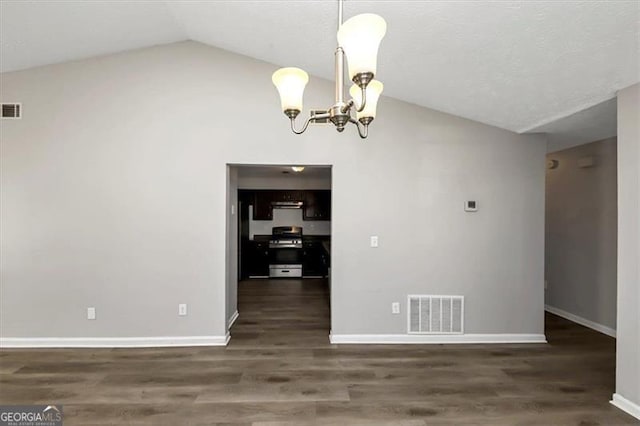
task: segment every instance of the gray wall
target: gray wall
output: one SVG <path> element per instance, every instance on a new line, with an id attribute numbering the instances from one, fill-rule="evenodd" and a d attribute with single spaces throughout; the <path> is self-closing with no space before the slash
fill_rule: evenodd
<path id="1" fill-rule="evenodd" d="M 546 251 L 545 274 L 548 285 L 544 301 L 549 305 L 585 319 L 615 330 L 616 325 L 617 213 L 617 162 L 616 139 L 612 138 L 549 154 L 546 159 L 559 161 L 556 169 L 548 169 L 546 175 Z M 591 158 L 596 162 L 593 167 L 580 167 L 579 160 Z"/>
<path id="2" fill-rule="evenodd" d="M 640 309 L 640 273 L 639 269 L 640 259 L 640 105 L 640 83 L 618 92 L 618 244 L 618 292 L 616 393 L 635 404 L 637 412 L 640 415 Z"/>
<path id="3" fill-rule="evenodd" d="M 332 264 L 332 329 L 337 334 L 406 333 L 405 301 L 407 293 L 464 294 L 467 333 L 543 333 L 544 215 L 544 136 L 519 134 L 383 97 L 368 140 L 360 140 L 352 127 L 340 135 L 333 128 L 316 126 L 301 136 L 292 135 L 270 78 L 276 66 L 189 41 L 80 61 L 2 74 L 2 99 L 23 102 L 24 119 L 2 122 L 1 216 L 2 284 L 0 315 L 2 337 L 39 336 L 172 336 L 225 335 L 228 256 L 233 255 L 226 241 L 228 188 L 227 164 L 286 164 L 333 165 Z M 305 96 L 306 105 L 331 105 L 334 84 L 312 77 Z M 480 212 L 464 213 L 464 199 L 479 200 Z M 190 303 L 189 317 L 177 317 L 177 303 Z M 86 306 L 97 306 L 98 321 L 86 321 Z M 403 315 L 391 315 L 390 303 L 401 301 Z M 379 235 L 380 248 L 369 248 L 369 235 Z M 430 226 L 416 228 L 417 219 Z"/>

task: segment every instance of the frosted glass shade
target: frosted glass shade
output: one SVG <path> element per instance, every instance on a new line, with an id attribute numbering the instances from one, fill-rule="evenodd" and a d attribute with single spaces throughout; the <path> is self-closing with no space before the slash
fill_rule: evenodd
<path id="1" fill-rule="evenodd" d="M 292 67 L 278 69 L 272 76 L 272 82 L 276 87 L 280 95 L 282 110 L 294 110 L 301 111 L 303 104 L 303 95 L 305 87 L 309 80 L 308 74 L 304 71 L 298 68 Z"/>
<path id="2" fill-rule="evenodd" d="M 386 32 L 386 23 L 384 19 L 376 14 L 367 13 L 355 16 L 349 19 L 341 25 L 337 35 L 339 45 L 343 48 L 347 58 L 350 80 L 356 75 L 362 73 L 371 73 L 375 74 L 377 69 L 377 56 L 379 45 Z"/>
<path id="3" fill-rule="evenodd" d="M 377 104 L 384 87 L 380 81 L 376 80 L 372 80 L 368 85 L 366 89 L 366 105 L 362 112 L 356 112 L 357 119 L 366 118 L 375 118 L 376 114 Z M 356 107 L 362 104 L 362 96 L 361 88 L 354 84 L 350 89 L 350 93 L 352 97 L 356 102 Z"/>

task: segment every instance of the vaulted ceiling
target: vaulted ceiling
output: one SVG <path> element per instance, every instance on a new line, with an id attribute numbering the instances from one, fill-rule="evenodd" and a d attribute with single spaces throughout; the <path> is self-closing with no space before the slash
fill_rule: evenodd
<path id="1" fill-rule="evenodd" d="M 640 1 L 412 1 L 345 1 L 345 18 L 364 12 L 378 13 L 386 19 L 389 28 L 380 48 L 378 76 L 385 84 L 385 95 L 518 132 L 537 131 L 558 127 L 566 131 L 593 123 L 594 115 L 611 118 L 612 99 L 618 90 L 640 81 Z M 333 53 L 336 43 L 337 1 L 38 1 L 1 1 L 0 69 L 5 72 L 189 39 L 197 41 L 284 66 L 299 66 L 315 76 L 333 79 Z M 590 132 L 575 133 L 584 138 L 592 137 Z M 574 115 L 588 108 L 593 111 Z M 601 104 L 602 108 L 589 108 Z"/>

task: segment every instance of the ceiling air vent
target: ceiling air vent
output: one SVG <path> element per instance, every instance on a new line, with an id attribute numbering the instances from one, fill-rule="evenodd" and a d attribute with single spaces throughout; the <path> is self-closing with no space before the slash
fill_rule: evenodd
<path id="1" fill-rule="evenodd" d="M 17 103 L 2 103 L 2 119 L 17 119 L 21 118 L 21 104 Z"/>
<path id="2" fill-rule="evenodd" d="M 408 334 L 464 334 L 464 296 L 422 295 L 410 295 L 408 298 Z"/>

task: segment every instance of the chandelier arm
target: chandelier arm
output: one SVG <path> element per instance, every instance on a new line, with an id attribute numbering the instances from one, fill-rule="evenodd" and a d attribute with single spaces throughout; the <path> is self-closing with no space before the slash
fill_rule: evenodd
<path id="1" fill-rule="evenodd" d="M 358 107 L 356 102 L 353 98 L 348 101 L 346 105 L 342 108 L 342 112 L 345 113 L 349 111 L 351 107 L 355 107 L 356 111 L 358 112 L 362 112 L 366 106 L 366 89 L 361 89 L 362 93 L 362 104 Z"/>
<path id="2" fill-rule="evenodd" d="M 294 134 L 299 135 L 305 132 L 311 120 L 311 117 L 310 116 L 305 122 L 301 130 L 296 130 L 295 125 L 295 119 L 293 118 L 290 119 L 291 123 L 291 129 Z"/>
<path id="3" fill-rule="evenodd" d="M 341 112 L 344 113 L 350 112 L 351 107 L 354 106 L 355 102 L 353 99 L 351 99 L 341 108 Z"/>
<path id="4" fill-rule="evenodd" d="M 341 108 L 341 112 L 344 113 L 346 113 L 350 111 L 350 108 L 354 105 L 354 101 L 355 100 L 351 99 Z"/>
<path id="5" fill-rule="evenodd" d="M 362 125 L 362 127 L 360 122 L 352 118 L 351 117 L 348 121 L 356 125 L 360 138 L 365 139 L 368 137 L 368 125 Z"/>
<path id="6" fill-rule="evenodd" d="M 319 114 L 314 116 L 310 116 L 305 122 L 301 130 L 296 130 L 295 127 L 295 118 L 293 117 L 290 118 L 292 132 L 298 135 L 304 133 L 311 122 L 320 119 L 330 118 L 330 114 L 328 113 L 322 113 L 324 114 Z"/>
<path id="7" fill-rule="evenodd" d="M 366 88 L 361 88 L 362 103 L 360 107 L 358 108 L 357 106 L 357 112 L 362 112 L 366 106 Z M 354 102 L 355 104 L 355 101 Z"/>

